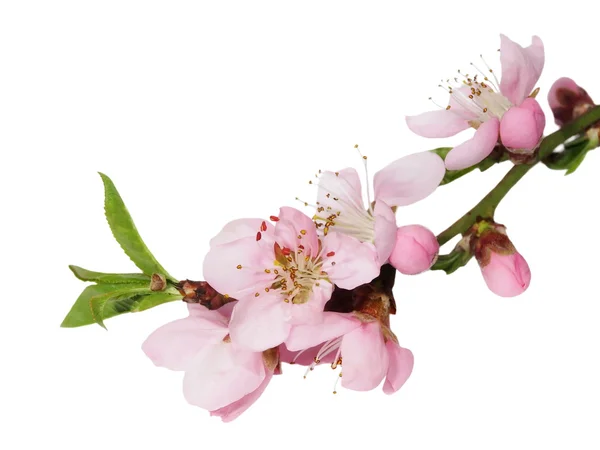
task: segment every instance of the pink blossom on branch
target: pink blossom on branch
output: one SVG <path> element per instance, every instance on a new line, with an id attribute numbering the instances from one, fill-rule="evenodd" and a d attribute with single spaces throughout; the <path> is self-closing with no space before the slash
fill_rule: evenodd
<path id="1" fill-rule="evenodd" d="M 285 345 L 291 351 L 298 351 L 295 358 L 300 359 L 307 348 L 312 355 L 318 349 L 309 368 L 311 370 L 320 363 L 331 361 L 334 369 L 341 365 L 343 370 L 339 375 L 343 387 L 354 390 L 363 391 L 374 389 L 385 379 L 383 390 L 386 394 L 391 394 L 399 390 L 409 377 L 413 369 L 414 359 L 411 351 L 400 346 L 396 337 L 384 322 L 373 315 L 359 312 L 349 313 L 325 312 L 324 326 L 306 325 L 294 326 Z"/>
<path id="2" fill-rule="evenodd" d="M 363 201 L 362 187 L 358 173 L 352 168 L 347 168 L 337 172 L 325 171 L 320 175 L 318 182 L 318 199 L 314 218 L 323 234 L 333 231 L 352 236 L 361 241 L 374 244 L 380 265 L 385 264 L 388 260 L 396 242 L 396 224 L 395 207 L 410 205 L 425 198 L 435 191 L 445 175 L 444 161 L 436 154 L 429 151 L 406 156 L 391 163 L 375 174 L 373 182 L 374 197 L 372 202 L 370 196 L 370 187 L 367 179 L 367 204 Z"/>
<path id="3" fill-rule="evenodd" d="M 254 351 L 261 351 L 275 347 L 285 341 L 293 324 L 321 323 L 325 303 L 331 298 L 334 284 L 345 289 L 350 289 L 369 282 L 379 274 L 376 252 L 372 244 L 365 243 L 344 234 L 333 232 L 325 236 L 318 236 L 315 224 L 310 218 L 294 208 L 282 207 L 278 216 L 270 217 L 274 224 L 258 219 L 242 219 L 229 223 L 211 242 L 211 248 L 204 261 L 204 275 L 207 282 L 220 293 L 238 299 L 230 324 L 230 334 L 235 345 L 243 346 Z"/>
<path id="4" fill-rule="evenodd" d="M 545 117 L 537 101 L 530 96 L 541 74 L 544 64 L 544 48 L 541 39 L 534 35 L 530 47 L 524 48 L 501 34 L 500 58 L 502 69 L 501 80 L 498 80 L 492 70 L 488 68 L 487 72 L 474 67 L 480 73 L 472 76 L 460 74 L 461 79 L 455 78 L 458 86 L 446 86 L 451 97 L 446 108 L 406 118 L 407 124 L 412 131 L 422 136 L 432 138 L 449 137 L 469 128 L 476 129 L 474 137 L 452 149 L 446 157 L 446 167 L 450 170 L 460 170 L 477 164 L 487 157 L 499 142 L 511 151 L 517 153 L 530 153 L 534 151 L 542 136 L 545 125 Z M 487 77 L 490 73 L 493 80 Z"/>
<path id="5" fill-rule="evenodd" d="M 188 304 L 189 316 L 165 325 L 153 332 L 143 344 L 142 349 L 155 365 L 178 371 L 185 371 L 183 384 L 184 396 L 189 403 L 208 410 L 226 422 L 235 419 L 255 402 L 269 383 L 279 363 L 277 353 L 272 351 L 262 352 L 252 352 L 232 345 L 229 335 L 228 325 L 232 304 L 227 305 L 214 312 L 199 304 Z"/>

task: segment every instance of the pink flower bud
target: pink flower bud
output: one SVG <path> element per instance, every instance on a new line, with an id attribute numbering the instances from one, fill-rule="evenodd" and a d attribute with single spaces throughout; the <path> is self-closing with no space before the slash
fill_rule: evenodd
<path id="1" fill-rule="evenodd" d="M 503 116 L 500 125 L 500 137 L 503 145 L 511 150 L 515 150 L 519 153 L 528 153 L 533 151 L 537 146 L 543 134 L 545 126 L 545 116 L 538 102 L 532 98 L 526 98 L 520 106 L 515 106 L 509 109 Z"/>
<path id="2" fill-rule="evenodd" d="M 570 78 L 563 77 L 557 80 L 551 88 L 548 94 L 548 99 L 549 105 L 553 112 L 556 124 L 560 126 L 578 117 L 594 106 L 594 102 L 585 90 L 579 86 Z"/>
<path id="3" fill-rule="evenodd" d="M 516 296 L 524 292 L 530 284 L 531 274 L 529 267 L 527 263 L 520 253 L 516 252 L 507 255 L 491 252 L 488 264 L 481 267 L 482 274 L 489 289 L 496 294 L 503 297 L 511 297 Z"/>
<path id="4" fill-rule="evenodd" d="M 435 261 L 439 250 L 439 245 L 435 236 L 429 229 L 419 225 L 409 225 L 407 226 L 399 227 L 396 234 L 396 239 L 395 246 L 390 257 L 390 264 L 403 274 L 412 275 L 420 273 L 429 269 Z"/>

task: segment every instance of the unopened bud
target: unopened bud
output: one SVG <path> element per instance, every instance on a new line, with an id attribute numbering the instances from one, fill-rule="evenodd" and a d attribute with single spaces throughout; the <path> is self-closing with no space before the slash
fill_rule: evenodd
<path id="1" fill-rule="evenodd" d="M 579 86 L 570 78 L 563 77 L 557 80 L 550 89 L 548 96 L 549 105 L 553 112 L 556 125 L 561 126 L 577 118 L 595 106 L 594 102 L 585 90 Z"/>
<path id="2" fill-rule="evenodd" d="M 439 250 L 439 244 L 434 234 L 428 229 L 419 225 L 410 225 L 397 228 L 396 243 L 389 260 L 391 265 L 403 274 L 412 275 L 421 273 L 431 268 L 437 257 Z"/>
<path id="3" fill-rule="evenodd" d="M 503 297 L 511 297 L 516 296 L 524 292 L 530 284 L 531 276 L 529 266 L 520 253 L 519 254 L 506 234 L 504 226 L 492 222 L 484 221 L 475 225 L 471 242 L 472 251 L 480 266 L 485 281 L 489 289 L 496 294 Z"/>
<path id="4" fill-rule="evenodd" d="M 532 98 L 526 98 L 520 106 L 515 106 L 509 109 L 503 116 L 500 125 L 500 136 L 502 144 L 508 149 L 513 152 L 520 153 L 532 153 L 537 147 L 543 135 L 546 121 L 545 116 L 538 102 Z"/>

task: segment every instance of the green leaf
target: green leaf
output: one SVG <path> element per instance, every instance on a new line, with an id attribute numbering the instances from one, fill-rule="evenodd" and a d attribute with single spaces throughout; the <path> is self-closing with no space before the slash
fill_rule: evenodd
<path id="1" fill-rule="evenodd" d="M 159 292 L 154 292 L 150 294 L 143 296 L 132 311 L 133 312 L 140 312 L 171 301 L 182 300 L 183 296 L 178 292 L 175 289 L 167 291 Z"/>
<path id="2" fill-rule="evenodd" d="M 124 251 L 144 274 L 150 276 L 154 273 L 164 274 L 169 280 L 176 281 L 158 262 L 144 243 L 122 199 L 112 181 L 108 176 L 100 173 L 104 184 L 105 192 L 105 214 L 110 227 L 114 236 Z"/>
<path id="3" fill-rule="evenodd" d="M 145 290 L 151 292 L 148 287 L 144 287 L 139 284 L 124 284 L 106 284 L 92 285 L 85 288 L 80 295 L 63 321 L 61 327 L 69 328 L 89 325 L 97 322 L 91 307 L 90 303 L 92 299 L 108 295 L 113 295 L 117 293 L 122 296 L 126 290 L 129 294 L 133 291 Z M 126 312 L 121 308 L 114 308 L 105 312 L 103 319 L 105 319 Z"/>
<path id="4" fill-rule="evenodd" d="M 151 281 L 150 277 L 144 274 L 133 273 L 127 274 L 123 274 L 105 273 L 90 271 L 74 265 L 70 265 L 69 268 L 77 278 L 83 281 L 88 281 L 111 284 L 130 283 L 137 283 L 149 286 Z"/>
<path id="5" fill-rule="evenodd" d="M 92 317 L 94 322 L 105 328 L 104 320 L 124 313 L 130 312 L 136 308 L 144 295 L 152 293 L 148 287 L 140 287 L 135 285 L 131 285 L 126 288 L 121 288 L 121 286 L 116 290 L 97 295 L 90 297 L 88 304 L 91 311 Z"/>

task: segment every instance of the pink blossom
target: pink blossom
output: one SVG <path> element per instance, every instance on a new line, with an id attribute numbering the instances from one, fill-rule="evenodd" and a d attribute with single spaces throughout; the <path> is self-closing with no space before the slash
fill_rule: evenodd
<path id="1" fill-rule="evenodd" d="M 435 235 L 428 229 L 419 225 L 410 225 L 397 228 L 396 240 L 394 248 L 390 257 L 390 264 L 403 274 L 412 275 L 421 273 L 429 269 L 434 263 L 439 251 L 439 245 Z"/>
<path id="2" fill-rule="evenodd" d="M 500 56 L 502 71 L 500 82 L 493 72 L 483 60 L 487 72 L 473 66 L 480 74 L 472 76 L 460 74 L 461 79 L 455 78 L 458 86 L 447 86 L 450 97 L 448 108 L 407 117 L 407 124 L 412 131 L 424 137 L 436 138 L 452 136 L 471 127 L 476 130 L 474 137 L 452 149 L 446 157 L 446 167 L 450 170 L 460 170 L 479 163 L 489 155 L 499 141 L 511 151 L 522 153 L 534 151 L 542 136 L 545 123 L 545 118 L 539 104 L 530 95 L 541 74 L 544 64 L 544 49 L 542 41 L 536 35 L 532 39 L 532 44 L 525 49 L 502 34 Z M 493 80 L 487 78 L 490 73 Z"/>
<path id="3" fill-rule="evenodd" d="M 252 352 L 232 345 L 229 335 L 228 325 L 231 308 L 230 303 L 216 311 L 212 311 L 198 304 L 189 304 L 189 317 L 166 324 L 154 331 L 143 344 L 142 349 L 155 365 L 173 370 L 185 372 L 183 384 L 184 396 L 189 403 L 208 410 L 214 415 L 221 417 L 223 421 L 233 420 L 254 403 L 262 393 L 272 377 L 275 366 L 268 352 Z"/>
<path id="4" fill-rule="evenodd" d="M 333 231 L 352 236 L 361 241 L 374 244 L 377 251 L 380 266 L 386 263 L 394 247 L 396 240 L 396 219 L 393 207 L 409 205 L 425 198 L 437 188 L 445 175 L 445 169 L 443 161 L 436 153 L 422 152 L 401 158 L 393 162 L 375 174 L 373 182 L 374 188 L 374 203 L 370 197 L 370 187 L 367 185 L 367 205 L 363 202 L 362 188 L 359 176 L 355 169 L 347 168 L 336 172 L 326 171 L 321 174 L 318 181 L 318 201 L 314 218 L 323 234 Z"/>
<path id="5" fill-rule="evenodd" d="M 253 351 L 261 351 L 278 346 L 286 339 L 293 324 L 310 323 L 320 323 L 324 306 L 330 298 L 334 285 L 347 289 L 369 282 L 380 273 L 374 245 L 362 243 L 350 236 L 334 232 L 324 236 L 318 236 L 315 224 L 310 218 L 294 208 L 282 207 L 278 217 L 270 217 L 275 225 L 260 219 L 242 219 L 229 223 L 211 242 L 211 248 L 204 261 L 204 275 L 207 282 L 219 292 L 238 300 L 229 326 L 231 337 L 236 345 L 242 345 Z"/>
<path id="6" fill-rule="evenodd" d="M 480 266 L 485 281 L 489 289 L 496 294 L 503 297 L 511 297 L 519 295 L 527 289 L 530 283 L 531 277 L 531 273 L 528 264 L 521 254 L 515 251 L 513 254 L 502 254 L 491 252 L 489 258 L 489 263 Z"/>
<path id="7" fill-rule="evenodd" d="M 334 354 L 332 368 L 342 367 L 339 377 L 343 386 L 351 390 L 364 391 L 374 389 L 385 379 L 383 390 L 386 394 L 394 393 L 406 382 L 412 371 L 414 360 L 411 350 L 400 347 L 396 337 L 386 324 L 368 314 L 325 312 L 324 326 L 306 325 L 294 326 L 285 344 L 290 351 L 299 351 L 294 358 L 299 359 L 304 352 L 314 352 L 315 345 L 319 348 L 309 369 L 311 370 L 317 365 L 328 360 Z"/>

